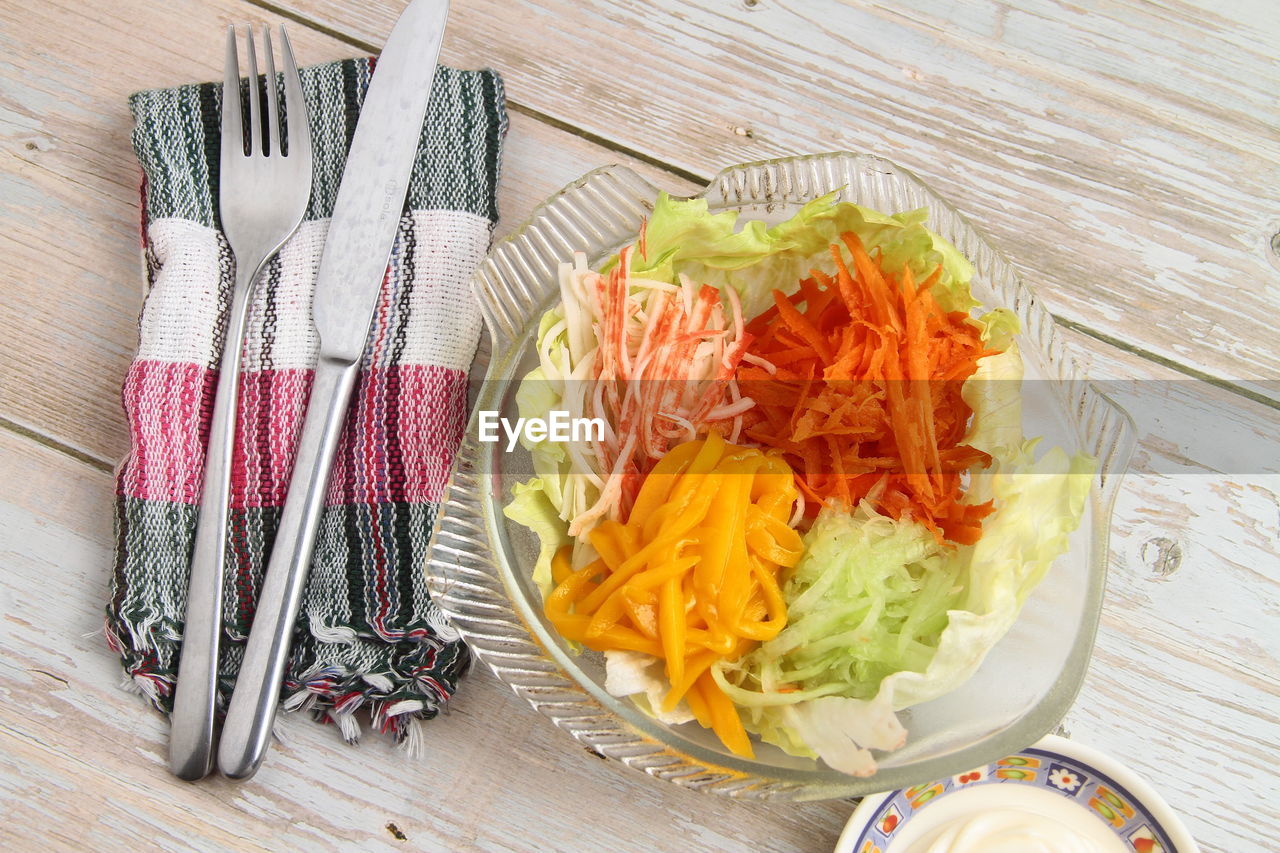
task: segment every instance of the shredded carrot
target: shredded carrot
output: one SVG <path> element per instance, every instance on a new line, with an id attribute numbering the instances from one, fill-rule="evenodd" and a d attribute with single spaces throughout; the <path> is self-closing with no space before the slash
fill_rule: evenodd
<path id="1" fill-rule="evenodd" d="M 963 473 L 973 466 L 990 464 L 987 454 L 960 443 L 972 413 L 959 391 L 985 354 L 978 326 L 963 312 L 945 312 L 932 294 L 940 268 L 918 285 L 909 267 L 884 270 L 877 253 L 869 253 L 851 232 L 830 247 L 835 276 L 814 270 L 791 296 L 774 292 L 774 305 L 747 325 L 751 358 L 738 368 L 739 387 L 757 403 L 744 424 L 744 435 L 755 443 L 780 450 L 794 469 L 798 487 L 806 498 L 806 514 L 813 517 L 825 502 L 836 501 L 849 505 L 865 500 L 890 517 L 914 519 L 929 528 L 940 541 L 969 545 L 981 536 L 982 519 L 992 511 L 992 504 L 964 504 Z M 764 362 L 776 368 L 772 374 L 760 366 Z"/>

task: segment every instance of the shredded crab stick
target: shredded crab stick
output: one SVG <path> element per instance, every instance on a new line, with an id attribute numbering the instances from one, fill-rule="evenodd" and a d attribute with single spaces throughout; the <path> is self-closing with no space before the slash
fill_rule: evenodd
<path id="1" fill-rule="evenodd" d="M 610 428 L 587 449 L 573 448 L 575 470 L 583 471 L 599 489 L 598 499 L 590 506 L 575 507 L 570 520 L 569 535 L 582 537 L 603 520 L 626 521 L 644 475 L 671 446 L 694 438 L 716 427 L 735 440 L 742 430 L 743 416 L 755 403 L 740 393 L 734 375 L 750 344 L 736 291 L 726 287 L 727 314 L 718 289 L 682 278 L 679 286 L 631 276 L 632 246 L 622 249 L 617 263 L 603 276 L 587 268 L 582 255 L 561 269 L 561 292 L 572 367 L 564 401 L 571 415 L 602 419 Z"/>
<path id="2" fill-rule="evenodd" d="M 986 355 L 978 326 L 964 312 L 944 312 L 931 292 L 940 270 L 918 285 L 907 266 L 897 273 L 883 270 L 852 233 L 842 238 L 852 260 L 852 269 L 837 243 L 830 248 L 835 277 L 814 270 L 790 298 L 775 290 L 773 307 L 750 322 L 746 334 L 754 339 L 738 375 L 756 402 L 744 434 L 753 442 L 781 450 L 797 471 L 797 479 L 811 517 L 829 500 L 852 506 L 866 499 L 880 512 L 896 519 L 910 517 L 924 524 L 941 540 L 970 545 L 980 537 L 982 520 L 993 506 L 963 503 L 963 473 L 974 466 L 990 464 L 987 454 L 960 443 L 972 412 L 961 396 L 961 384 L 975 372 L 977 360 Z"/>
<path id="3" fill-rule="evenodd" d="M 712 678 L 711 667 L 717 660 L 734 660 L 759 643 L 776 637 L 786 624 L 786 608 L 780 588 L 779 573 L 796 565 L 803 552 L 801 537 L 787 524 L 798 496 L 792 469 L 776 454 L 729 444 L 714 432 L 705 439 L 681 444 L 668 451 L 645 477 L 627 522 L 607 520 L 597 524 L 588 537 L 599 557 L 581 570 L 572 570 L 570 545 L 558 551 L 552 569 L 555 587 L 544 603 L 546 616 L 563 636 L 598 651 L 625 650 L 641 652 L 664 660 L 670 688 L 662 705 L 669 711 L 684 700 L 697 720 L 736 754 L 750 756 L 753 752 L 736 707 Z"/>

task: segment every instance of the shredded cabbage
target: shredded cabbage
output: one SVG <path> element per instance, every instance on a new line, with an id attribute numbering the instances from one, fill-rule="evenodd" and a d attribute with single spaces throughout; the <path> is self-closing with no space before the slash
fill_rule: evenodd
<path id="1" fill-rule="evenodd" d="M 868 506 L 824 509 L 804 539 L 805 555 L 784 587 L 790 618 L 782 633 L 735 661 L 722 661 L 712 669 L 717 682 L 738 706 L 749 731 L 793 754 L 820 758 L 835 769 L 861 776 L 876 772 L 873 750 L 897 749 L 907 737 L 894 712 L 952 691 L 970 677 L 996 642 L 1009 630 L 1026 598 L 1065 546 L 1081 517 L 1094 469 L 1093 460 L 1054 448 L 1036 459 L 1036 442 L 1024 440 L 1021 425 L 1021 360 L 1013 341 L 1019 327 L 1014 313 L 999 307 L 977 318 L 987 348 L 1003 352 L 981 359 L 962 392 L 974 415 L 963 443 L 991 454 L 992 466 L 972 472 L 965 502 L 995 501 L 996 510 L 984 520 L 982 538 L 973 546 L 945 546 L 921 524 L 881 516 Z M 835 192 L 807 204 L 791 218 L 772 227 L 753 221 L 739 228 L 736 212 L 711 213 L 705 200 L 677 200 L 662 193 L 630 260 L 631 280 L 650 288 L 698 282 L 733 291 L 747 319 L 770 304 L 772 289 L 790 290 L 814 266 L 826 270 L 826 247 L 851 230 L 868 250 L 877 249 L 885 266 L 909 265 L 918 282 L 940 266 L 933 295 L 946 310 L 967 312 L 978 305 L 969 291 L 972 268 L 955 247 L 925 227 L 926 210 L 889 215 L 835 200 Z M 551 588 L 550 556 L 569 540 L 568 523 L 599 500 L 606 473 L 587 449 L 545 441 L 529 445 L 536 477 L 516 487 L 506 515 L 537 533 L 541 546 L 533 578 L 545 592 Z M 585 263 L 562 268 L 562 304 L 543 315 L 537 338 L 540 364 L 516 394 L 521 417 L 542 417 L 553 408 L 579 410 L 583 402 L 564 398 L 577 368 L 592 361 L 600 343 L 583 295 Z M 608 691 L 633 696 L 646 709 L 665 688 L 654 660 L 635 653 L 607 655 Z M 604 275 L 619 261 L 616 256 L 599 270 Z"/>
<path id="2" fill-rule="evenodd" d="M 790 753 L 820 757 L 831 766 L 859 776 L 876 771 L 870 751 L 898 738 L 895 711 L 945 695 L 971 677 L 995 643 L 1008 632 L 1028 595 L 1067 546 L 1067 537 L 1079 524 L 1095 467 L 1092 458 L 1054 449 L 1035 459 L 1036 440 L 1022 439 L 1020 397 L 1021 360 L 1014 347 L 984 360 L 963 391 L 975 414 L 965 441 L 993 455 L 992 468 L 974 473 L 967 501 L 994 499 L 997 510 L 984 521 L 982 538 L 974 545 L 947 548 L 920 524 L 878 515 L 864 503 L 851 512 L 826 507 L 805 538 L 805 554 L 784 590 L 790 620 L 781 633 L 739 660 L 716 665 L 716 681 L 745 712 L 747 727 Z"/>

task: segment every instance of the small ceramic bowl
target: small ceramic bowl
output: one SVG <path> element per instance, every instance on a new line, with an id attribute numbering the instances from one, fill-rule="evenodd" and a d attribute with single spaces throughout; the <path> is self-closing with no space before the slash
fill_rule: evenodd
<path id="1" fill-rule="evenodd" d="M 1198 853 L 1199 848 L 1179 818 L 1152 787 L 1132 771 L 1100 751 L 1051 734 L 1034 745 L 985 766 L 941 780 L 864 798 L 849 820 L 837 844 L 836 853 L 912 853 L 927 849 L 930 840 L 952 821 L 970 819 L 994 808 L 1018 808 L 1049 815 L 1093 841 L 1098 850 L 1132 853 Z"/>

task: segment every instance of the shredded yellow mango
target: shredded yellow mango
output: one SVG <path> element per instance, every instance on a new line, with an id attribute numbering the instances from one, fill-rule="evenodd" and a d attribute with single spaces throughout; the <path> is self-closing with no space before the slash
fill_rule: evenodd
<path id="1" fill-rule="evenodd" d="M 712 678 L 711 667 L 719 659 L 735 659 L 758 643 L 775 637 L 787 622 L 778 573 L 797 564 L 803 551 L 800 535 L 788 525 L 798 495 L 791 468 L 776 454 L 730 444 L 715 434 L 670 449 L 645 478 L 626 524 L 603 520 L 588 536 L 599 558 L 576 572 L 570 566 L 570 545 L 557 552 L 551 570 L 556 587 L 545 601 L 545 614 L 562 635 L 594 650 L 635 650 L 663 659 L 670 688 L 662 705 L 671 711 L 683 698 L 698 721 L 715 732 L 727 749 L 750 758 L 753 750 L 736 708 Z"/>

